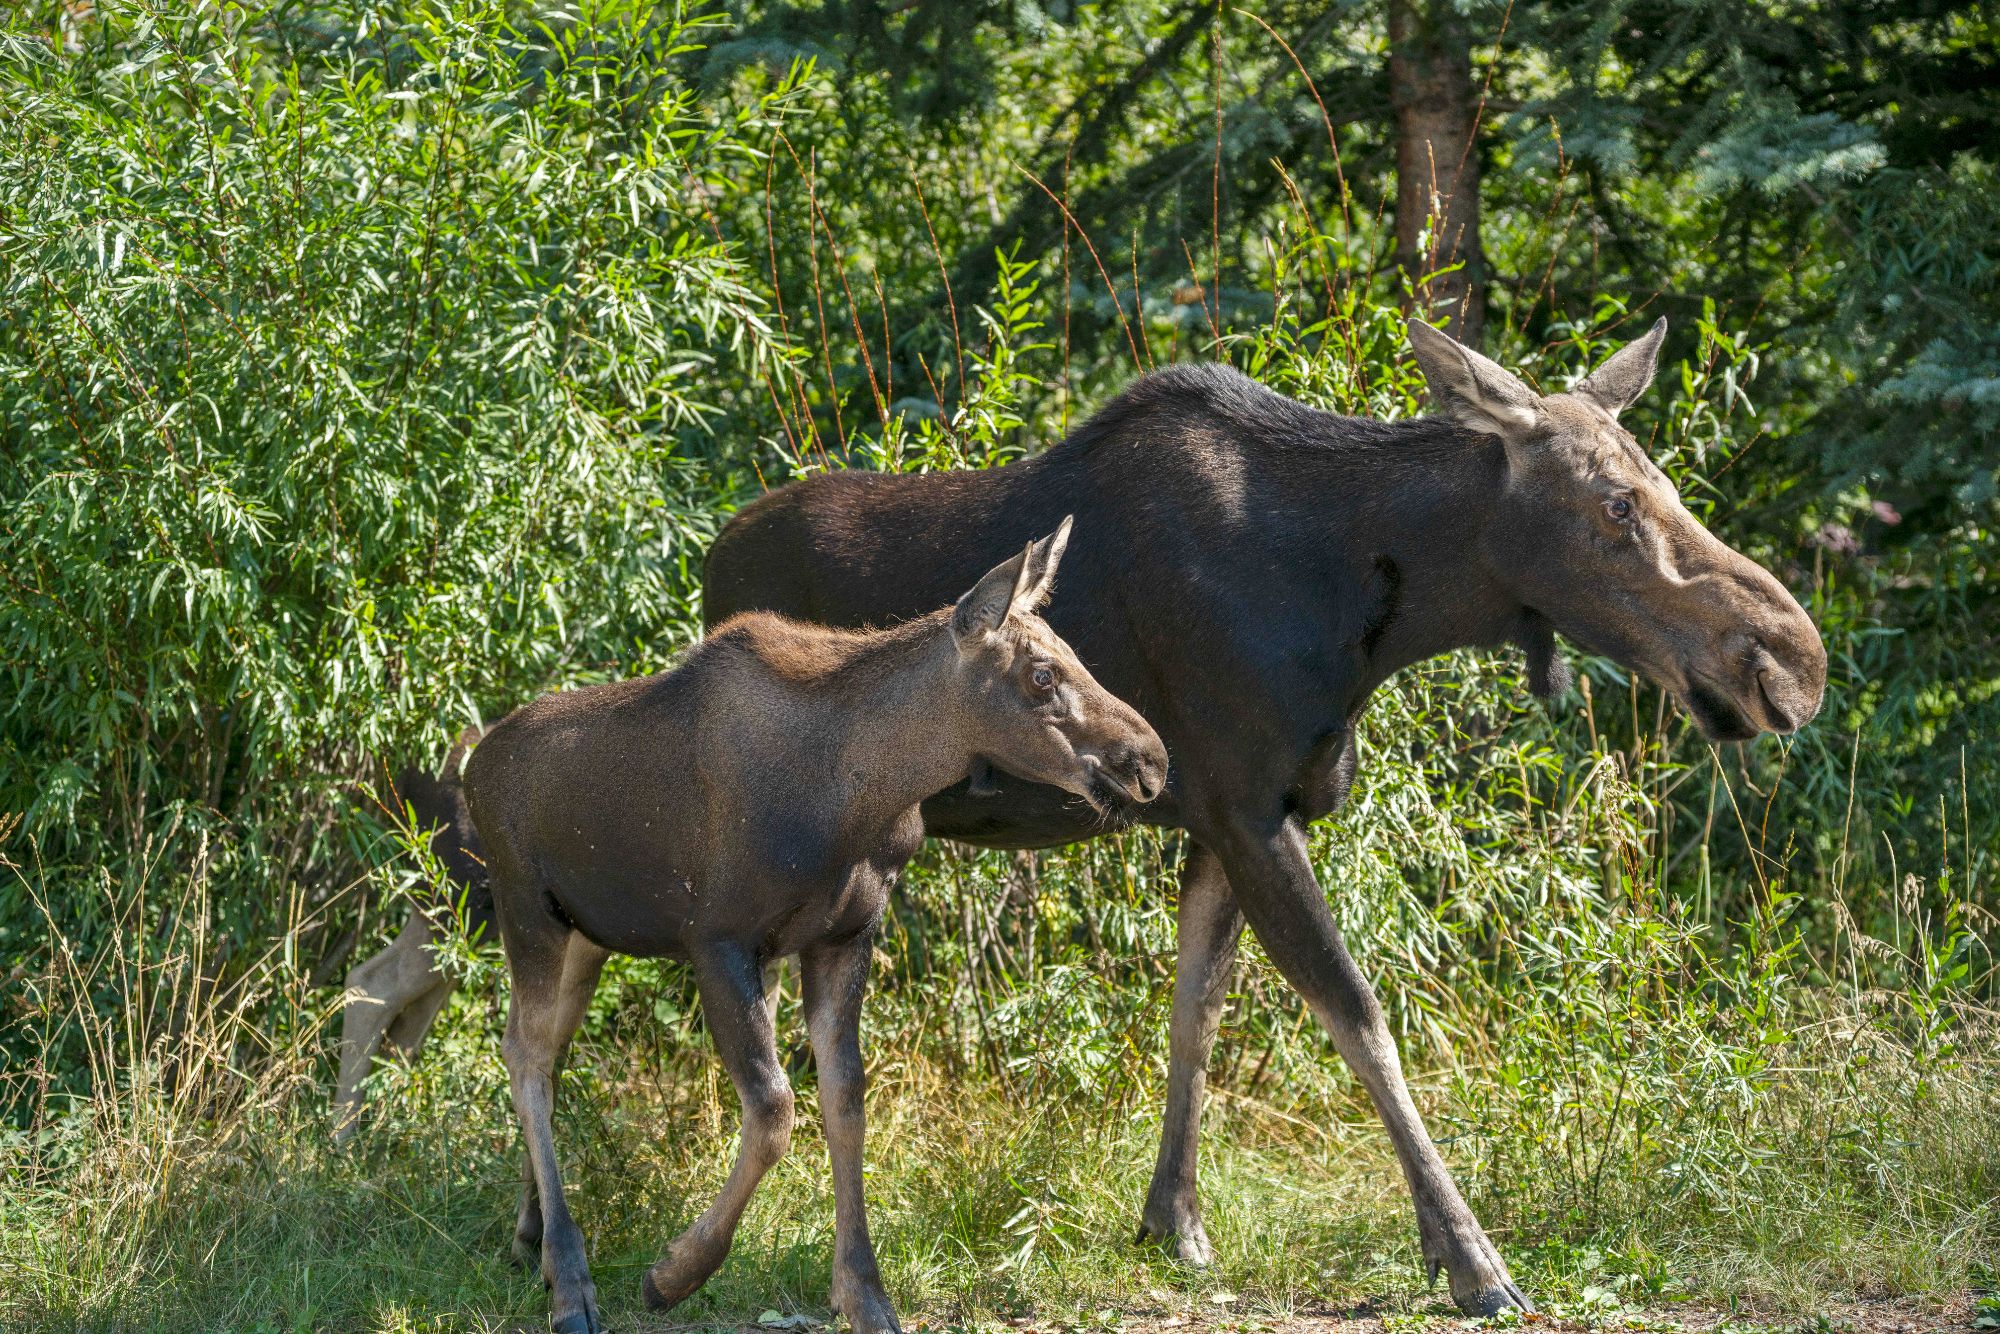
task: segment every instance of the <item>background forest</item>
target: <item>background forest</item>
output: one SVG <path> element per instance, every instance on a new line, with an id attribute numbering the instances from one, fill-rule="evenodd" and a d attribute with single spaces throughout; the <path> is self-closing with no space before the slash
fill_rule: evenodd
<path id="1" fill-rule="evenodd" d="M 1831 1296 L 1963 1292 L 2000 1283 L 2000 1033 L 1994 958 L 2000 769 L 1993 533 L 2000 491 L 2000 14 L 1942 0 L 1334 0 L 731 4 L 37 0 L 0 21 L 0 1324 L 101 1328 L 474 1328 L 541 1319 L 540 1286 L 505 1263 L 518 1146 L 497 1054 L 505 975 L 490 944 L 452 947 L 461 987 L 422 1062 L 379 1073 L 375 1119 L 345 1153 L 327 1145 L 331 1033 L 344 971 L 400 925 L 424 841 L 379 794 L 387 773 L 544 690 L 659 669 L 697 637 L 701 554 L 736 506 L 815 469 L 992 466 L 1046 446 L 1146 367 L 1220 358 L 1311 404 L 1381 417 L 1424 410 L 1400 321 L 1413 308 L 1546 387 L 1561 387 L 1664 313 L 1672 323 L 1660 381 L 1627 418 L 1707 523 L 1780 574 L 1822 626 L 1833 662 L 1825 711 L 1795 740 L 1706 746 L 1657 690 L 1587 658 L 1567 699 L 1533 703 L 1509 654 L 1463 654 L 1404 673 L 1370 707 L 1354 801 L 1313 833 L 1322 884 L 1391 1015 L 1434 1134 L 1525 1287 L 1575 1314 L 1698 1298 L 1795 1317 Z M 960 1325 L 1027 1310 L 1112 1327 L 1137 1303 L 1259 1318 L 1364 1298 L 1420 1324 L 1427 1296 L 1400 1176 L 1365 1098 L 1285 984 L 1249 948 L 1215 1053 L 1203 1180 L 1219 1271 L 1197 1275 L 1128 1245 L 1157 1133 L 1172 955 L 1173 838 L 1144 831 L 1034 857 L 930 846 L 895 901 L 870 1006 L 872 1202 L 890 1288 L 904 1308 Z M 736 1114 L 677 969 L 614 963 L 563 1087 L 577 1207 L 614 1323 L 634 1323 L 638 1271 L 721 1180 Z M 823 1312 L 832 1219 L 803 1062 L 801 1131 L 694 1319 Z"/>

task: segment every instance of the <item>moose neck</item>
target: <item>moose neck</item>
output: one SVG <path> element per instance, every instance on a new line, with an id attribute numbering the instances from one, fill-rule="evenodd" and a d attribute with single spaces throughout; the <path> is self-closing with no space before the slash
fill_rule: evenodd
<path id="1" fill-rule="evenodd" d="M 837 746 L 837 774 L 827 776 L 829 788 L 846 788 L 847 809 L 854 828 L 881 828 L 926 798 L 966 777 L 976 757 L 961 724 L 960 656 L 944 615 L 917 621 L 861 651 L 865 669 L 854 673 L 852 694 L 844 693 L 837 706 L 844 732 Z"/>
<path id="2" fill-rule="evenodd" d="M 1482 537 L 1507 480 L 1504 447 L 1497 439 L 1465 433 L 1432 418 L 1404 425 L 1407 437 L 1337 451 L 1340 493 L 1350 497 L 1343 551 L 1349 578 L 1359 577 L 1374 593 L 1362 645 L 1367 666 L 1360 684 L 1363 696 L 1400 669 L 1460 647 L 1495 645 L 1520 635 L 1526 611 L 1485 561 Z"/>

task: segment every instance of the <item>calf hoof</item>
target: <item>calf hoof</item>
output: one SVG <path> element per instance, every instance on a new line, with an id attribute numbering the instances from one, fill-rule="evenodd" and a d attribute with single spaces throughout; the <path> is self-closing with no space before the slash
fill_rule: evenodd
<path id="1" fill-rule="evenodd" d="M 1198 1215 L 1191 1210 L 1173 1211 L 1149 1209 L 1143 1214 L 1136 1240 L 1138 1245 L 1155 1244 L 1180 1263 L 1194 1267 L 1208 1267 L 1214 1263 L 1214 1252 Z"/>
<path id="2" fill-rule="evenodd" d="M 684 1236 L 670 1246 L 667 1255 L 647 1270 L 642 1280 L 642 1295 L 647 1307 L 655 1311 L 668 1311 L 699 1290 L 727 1256 L 727 1247 L 703 1245 Z"/>
<path id="3" fill-rule="evenodd" d="M 1454 1294 L 1454 1303 L 1467 1316 L 1481 1318 L 1490 1317 L 1510 1308 L 1531 1314 L 1537 1309 L 1512 1280 L 1508 1279 L 1503 1284 L 1482 1290 L 1464 1297 Z"/>
<path id="4" fill-rule="evenodd" d="M 1496 1247 L 1476 1224 L 1467 1224 L 1436 1238 L 1424 1236 L 1424 1247 L 1429 1275 L 1433 1283 L 1441 1269 L 1447 1274 L 1453 1302 L 1466 1316 L 1489 1317 L 1509 1308 L 1532 1314 L 1536 1308 L 1514 1281 Z"/>
<path id="5" fill-rule="evenodd" d="M 878 1282 L 858 1283 L 844 1285 L 831 1295 L 831 1305 L 847 1319 L 852 1334 L 901 1334 L 901 1327 L 886 1293 Z"/>
<path id="6" fill-rule="evenodd" d="M 669 1310 L 681 1300 L 681 1296 L 670 1296 L 662 1290 L 655 1278 L 650 1267 L 642 1276 L 642 1300 L 647 1309 L 657 1312 L 664 1312 Z"/>
<path id="7" fill-rule="evenodd" d="M 606 1328 L 598 1312 L 593 1288 L 586 1285 L 582 1293 L 572 1302 L 560 1302 L 552 1309 L 550 1323 L 551 1334 L 605 1334 Z"/>

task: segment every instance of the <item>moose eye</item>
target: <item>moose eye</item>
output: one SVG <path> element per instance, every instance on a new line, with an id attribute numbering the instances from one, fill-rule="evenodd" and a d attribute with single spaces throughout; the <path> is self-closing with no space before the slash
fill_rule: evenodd
<path id="1" fill-rule="evenodd" d="M 1609 515 L 1615 520 L 1622 522 L 1630 519 L 1635 509 L 1630 499 L 1621 496 L 1613 499 L 1607 503 L 1606 509 Z"/>
<path id="2" fill-rule="evenodd" d="M 1055 684 L 1055 675 L 1051 667 L 1047 665 L 1037 665 L 1033 670 L 1031 678 L 1033 684 L 1037 690 L 1046 691 L 1052 690 Z"/>

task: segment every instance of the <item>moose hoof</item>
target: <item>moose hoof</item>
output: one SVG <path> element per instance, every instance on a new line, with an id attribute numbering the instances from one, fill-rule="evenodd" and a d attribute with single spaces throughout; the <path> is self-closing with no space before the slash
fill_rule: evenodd
<path id="1" fill-rule="evenodd" d="M 687 1295 L 686 1293 L 669 1294 L 662 1289 L 650 1267 L 642 1276 L 642 1299 L 647 1309 L 658 1312 L 668 1311 Z"/>
<path id="2" fill-rule="evenodd" d="M 1179 1263 L 1194 1267 L 1209 1268 L 1214 1262 L 1214 1252 L 1198 1216 L 1188 1213 L 1173 1221 L 1157 1221 L 1150 1216 L 1140 1224 L 1137 1243 L 1156 1245 Z"/>
<path id="3" fill-rule="evenodd" d="M 600 1316 L 595 1298 L 594 1286 L 586 1280 L 578 1288 L 571 1288 L 567 1294 L 560 1286 L 557 1290 L 557 1299 L 551 1311 L 550 1328 L 553 1334 L 605 1334 L 605 1326 Z"/>
<path id="4" fill-rule="evenodd" d="M 1488 1317 L 1511 1307 L 1530 1314 L 1536 1309 L 1512 1278 L 1496 1247 L 1474 1223 L 1443 1231 L 1437 1238 L 1425 1237 L 1426 1264 L 1433 1283 L 1441 1270 L 1448 1276 L 1451 1295 L 1455 1305 L 1468 1316 Z"/>
<path id="5" fill-rule="evenodd" d="M 647 1270 L 642 1280 L 642 1296 L 647 1307 L 655 1311 L 669 1311 L 697 1291 L 720 1265 L 727 1253 L 727 1248 L 702 1247 L 684 1237 L 670 1247 L 668 1254 Z"/>
<path id="6" fill-rule="evenodd" d="M 846 1317 L 852 1334 L 902 1334 L 900 1325 L 891 1304 L 878 1284 L 870 1288 L 844 1293 L 832 1304 Z"/>
<path id="7" fill-rule="evenodd" d="M 1511 1307 L 1525 1313 L 1532 1313 L 1537 1309 L 1510 1278 L 1499 1286 L 1484 1289 L 1468 1297 L 1454 1296 L 1454 1302 L 1465 1315 L 1480 1318 L 1491 1317 Z"/>

